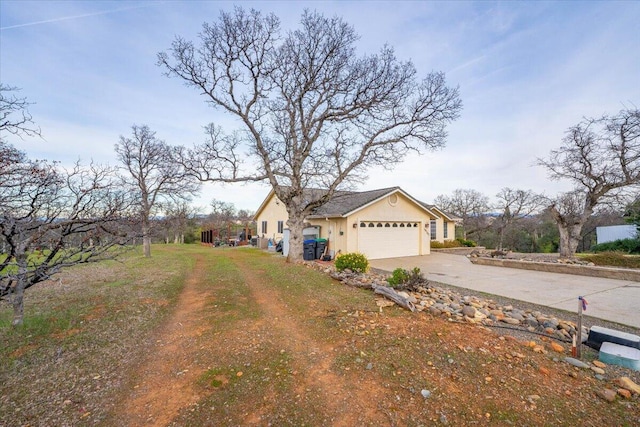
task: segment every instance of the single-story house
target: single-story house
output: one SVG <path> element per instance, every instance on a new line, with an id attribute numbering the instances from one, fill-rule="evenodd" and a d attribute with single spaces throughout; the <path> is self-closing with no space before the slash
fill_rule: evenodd
<path id="1" fill-rule="evenodd" d="M 441 242 L 455 239 L 455 218 L 436 207 L 417 200 L 398 187 L 392 187 L 362 192 L 339 191 L 325 204 L 317 208 L 306 219 L 304 234 L 305 239 L 315 237 L 327 239 L 329 254 L 357 252 L 363 253 L 370 259 L 423 255 L 430 254 L 430 241 L 435 240 Z M 286 225 L 288 216 L 284 205 L 271 190 L 256 212 L 255 217 L 259 237 L 277 242 L 284 239 L 285 255 L 287 252 L 288 230 Z"/>

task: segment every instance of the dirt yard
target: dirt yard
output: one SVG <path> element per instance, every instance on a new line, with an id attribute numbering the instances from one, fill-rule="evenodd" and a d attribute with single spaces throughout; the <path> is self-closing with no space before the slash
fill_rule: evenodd
<path id="1" fill-rule="evenodd" d="M 82 306 L 85 297 L 91 300 L 76 313 L 82 319 L 38 334 L 12 331 L 6 323 L 7 309 L 0 310 L 0 342 L 3 346 L 0 394 L 0 426 L 76 425 L 135 426 L 272 426 L 565 425 L 640 425 L 640 396 L 619 390 L 618 377 L 625 375 L 639 383 L 638 373 L 605 366 L 604 373 L 592 364 L 593 354 L 587 352 L 585 360 L 595 369 L 577 369 L 562 361 L 569 349 L 537 335 L 514 338 L 485 328 L 392 307 L 380 308 L 371 291 L 347 287 L 309 268 L 284 264 L 283 260 L 257 250 L 190 247 L 177 260 L 175 249 L 156 249 L 153 266 L 135 258 L 135 267 L 116 266 L 107 270 L 96 266 L 66 275 L 30 298 L 33 304 L 45 304 L 56 286 L 66 288 L 54 294 Z M 170 274 L 157 271 L 171 263 L 182 265 Z M 35 305 L 28 313 L 38 312 Z"/>

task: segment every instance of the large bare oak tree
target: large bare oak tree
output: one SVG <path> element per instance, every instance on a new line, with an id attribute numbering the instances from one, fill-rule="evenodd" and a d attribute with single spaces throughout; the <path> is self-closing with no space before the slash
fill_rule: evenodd
<path id="1" fill-rule="evenodd" d="M 204 144 L 181 152 L 184 165 L 199 179 L 224 182 L 267 180 L 277 196 L 286 206 L 291 234 L 289 261 L 302 259 L 302 233 L 305 218 L 317 207 L 325 203 L 338 188 L 345 188 L 363 180 L 367 169 L 373 166 L 393 167 L 402 161 L 408 153 L 438 148 L 445 144 L 446 125 L 458 117 L 461 107 L 458 89 L 447 87 L 443 73 L 434 72 L 420 78 L 411 62 L 397 60 L 392 47 L 384 46 L 379 53 L 359 56 L 356 52 L 357 35 L 354 28 L 338 17 L 328 18 L 316 12 L 304 11 L 297 30 L 282 32 L 278 18 L 273 15 L 236 8 L 232 13 L 222 13 L 218 22 L 204 25 L 196 43 L 177 37 L 169 50 L 158 55 L 159 64 L 169 76 L 178 78 L 204 96 L 209 104 L 235 117 L 241 125 L 240 131 L 224 133 L 214 125 L 207 126 L 208 141 Z M 323 189 L 310 195 L 308 188 Z"/>
<path id="2" fill-rule="evenodd" d="M 124 170 L 129 173 L 123 178 L 127 184 L 137 196 L 143 239 L 143 253 L 145 257 L 151 257 L 151 223 L 152 217 L 160 206 L 162 202 L 186 200 L 197 191 L 198 187 L 194 180 L 185 174 L 181 165 L 175 162 L 172 154 L 173 148 L 156 137 L 155 133 L 146 126 L 132 125 L 132 138 L 121 136 L 119 142 L 115 146 L 115 150 Z"/>
<path id="3" fill-rule="evenodd" d="M 551 179 L 557 180 L 564 179 L 570 180 L 574 185 L 573 191 L 559 195 L 556 199 L 551 201 L 549 209 L 558 226 L 560 237 L 560 256 L 567 258 L 573 257 L 579 242 L 582 228 L 598 204 L 619 197 L 626 191 L 631 189 L 637 191 L 640 185 L 640 109 L 624 109 L 615 115 L 598 118 L 586 118 L 568 130 L 560 148 L 552 151 L 547 159 L 538 159 L 538 164 L 547 168 Z"/>

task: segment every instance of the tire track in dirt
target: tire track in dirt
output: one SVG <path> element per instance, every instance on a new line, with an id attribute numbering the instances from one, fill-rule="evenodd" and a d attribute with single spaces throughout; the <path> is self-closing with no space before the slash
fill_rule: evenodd
<path id="1" fill-rule="evenodd" d="M 147 358 L 140 363 L 141 371 L 133 392 L 124 400 L 120 418 L 123 424 L 129 426 L 166 426 L 179 413 L 180 409 L 196 402 L 202 397 L 194 387 L 202 369 L 195 365 L 193 356 L 197 350 L 192 343 L 207 329 L 206 323 L 201 321 L 205 302 L 210 293 L 196 286 L 204 280 L 205 257 L 201 254 L 195 254 L 195 266 L 189 275 L 173 312 L 156 334 L 157 339 L 155 345 L 149 349 Z"/>
<path id="2" fill-rule="evenodd" d="M 232 257 L 242 274 L 254 298 L 264 312 L 266 321 L 269 325 L 269 329 L 279 337 L 281 346 L 291 353 L 301 374 L 296 377 L 301 381 L 296 387 L 298 394 L 303 395 L 311 390 L 319 392 L 325 412 L 331 419 L 331 425 L 337 427 L 350 427 L 359 424 L 362 419 L 384 421 L 383 415 L 376 403 L 376 392 L 385 393 L 378 385 L 369 383 L 365 386 L 347 383 L 343 377 L 332 371 L 334 360 L 334 346 L 316 341 L 300 326 L 301 322 L 292 314 L 272 289 L 265 289 L 255 267 L 246 264 L 237 257 Z M 255 423 L 260 417 L 253 413 L 250 424 Z"/>

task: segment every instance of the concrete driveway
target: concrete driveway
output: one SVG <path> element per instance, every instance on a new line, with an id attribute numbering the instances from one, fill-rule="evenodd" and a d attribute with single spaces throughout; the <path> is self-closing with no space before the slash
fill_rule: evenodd
<path id="1" fill-rule="evenodd" d="M 419 267 L 428 279 L 433 281 L 555 308 L 566 310 L 577 313 L 579 295 L 583 297 L 589 302 L 585 315 L 640 328 L 640 282 L 533 271 L 501 267 L 473 265 L 466 256 L 440 253 L 432 253 L 426 256 L 420 256 L 371 260 L 370 265 L 374 268 L 390 272 L 399 267 L 407 269 Z"/>

